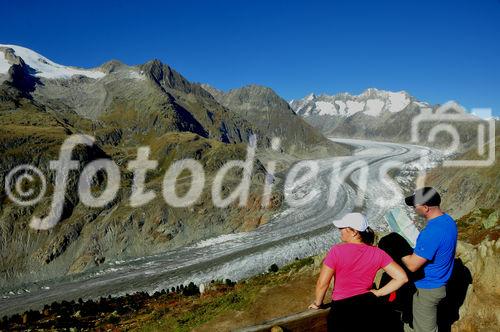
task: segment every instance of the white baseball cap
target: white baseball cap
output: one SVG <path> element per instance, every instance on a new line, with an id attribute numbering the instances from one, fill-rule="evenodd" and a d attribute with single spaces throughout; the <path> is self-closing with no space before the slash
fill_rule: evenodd
<path id="1" fill-rule="evenodd" d="M 334 220 L 333 223 L 337 228 L 341 228 L 350 227 L 356 230 L 361 231 L 365 231 L 368 227 L 368 223 L 366 218 L 363 214 L 359 213 L 348 213 L 340 219 L 338 220 Z"/>

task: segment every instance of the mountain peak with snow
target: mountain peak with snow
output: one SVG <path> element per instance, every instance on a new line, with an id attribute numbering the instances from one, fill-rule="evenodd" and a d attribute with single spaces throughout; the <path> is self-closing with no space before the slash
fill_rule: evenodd
<path id="1" fill-rule="evenodd" d="M 7 74 L 12 65 L 16 64 L 16 58 L 20 58 L 29 68 L 33 76 L 41 78 L 50 79 L 70 78 L 75 75 L 85 76 L 90 78 L 97 79 L 104 77 L 106 74 L 97 69 L 85 69 L 61 65 L 54 62 L 40 54 L 30 49 L 21 46 L 0 44 L 0 75 Z"/>
<path id="2" fill-rule="evenodd" d="M 305 97 L 305 100 L 310 101 L 315 99 L 316 97 L 317 96 L 313 93 L 311 93 Z"/>
<path id="3" fill-rule="evenodd" d="M 392 113 L 396 113 L 403 110 L 413 103 L 422 108 L 431 108 L 429 104 L 418 101 L 405 91 L 399 91 L 395 92 L 391 91 L 381 90 L 374 88 L 370 88 L 357 95 L 352 95 L 348 93 L 340 93 L 334 96 L 323 94 L 317 96 L 312 93 L 301 99 L 291 101 L 290 105 L 295 112 L 302 116 L 323 116 L 321 115 L 348 117 L 358 113 L 363 113 L 370 116 L 378 116 L 387 112 Z"/>

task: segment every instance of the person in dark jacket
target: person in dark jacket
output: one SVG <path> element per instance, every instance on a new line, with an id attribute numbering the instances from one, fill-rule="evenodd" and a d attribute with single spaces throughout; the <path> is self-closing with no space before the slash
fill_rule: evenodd
<path id="1" fill-rule="evenodd" d="M 420 278 L 414 273 L 410 272 L 402 262 L 402 257 L 413 254 L 413 249 L 404 237 L 397 233 L 391 233 L 379 239 L 378 247 L 383 250 L 397 263 L 404 269 L 410 281 L 396 291 L 382 298 L 383 302 L 386 306 L 386 311 L 388 315 L 388 321 L 392 322 L 390 331 L 404 331 L 403 323 L 407 323 L 411 328 L 413 326 L 412 305 L 413 296 L 416 290 L 413 280 Z M 385 285 L 392 279 L 385 273 L 381 276 L 380 287 Z"/>

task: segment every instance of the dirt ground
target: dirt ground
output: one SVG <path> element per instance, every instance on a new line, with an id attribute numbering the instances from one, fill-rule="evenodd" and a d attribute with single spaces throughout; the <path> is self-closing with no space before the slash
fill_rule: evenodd
<path id="1" fill-rule="evenodd" d="M 286 316 L 306 310 L 314 298 L 314 290 L 319 270 L 309 271 L 311 270 L 289 276 L 289 281 L 284 285 L 262 288 L 252 304 L 244 310 L 231 310 L 198 327 L 193 330 L 198 332 L 207 331 L 230 331 L 239 328 L 258 324 L 277 317 Z M 329 302 L 331 295 L 331 288 L 325 297 L 325 302 Z"/>

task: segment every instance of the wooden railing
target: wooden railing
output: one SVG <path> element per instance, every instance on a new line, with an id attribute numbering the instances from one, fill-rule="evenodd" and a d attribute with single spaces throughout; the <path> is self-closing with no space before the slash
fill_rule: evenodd
<path id="1" fill-rule="evenodd" d="M 274 327 L 280 327 L 283 331 L 290 332 L 299 331 L 322 332 L 327 331 L 327 316 L 330 309 L 328 308 L 316 310 L 311 309 L 295 314 L 266 321 L 258 325 L 243 328 L 235 330 L 235 332 L 268 332 Z M 280 329 L 276 329 L 276 331 L 280 331 Z"/>

